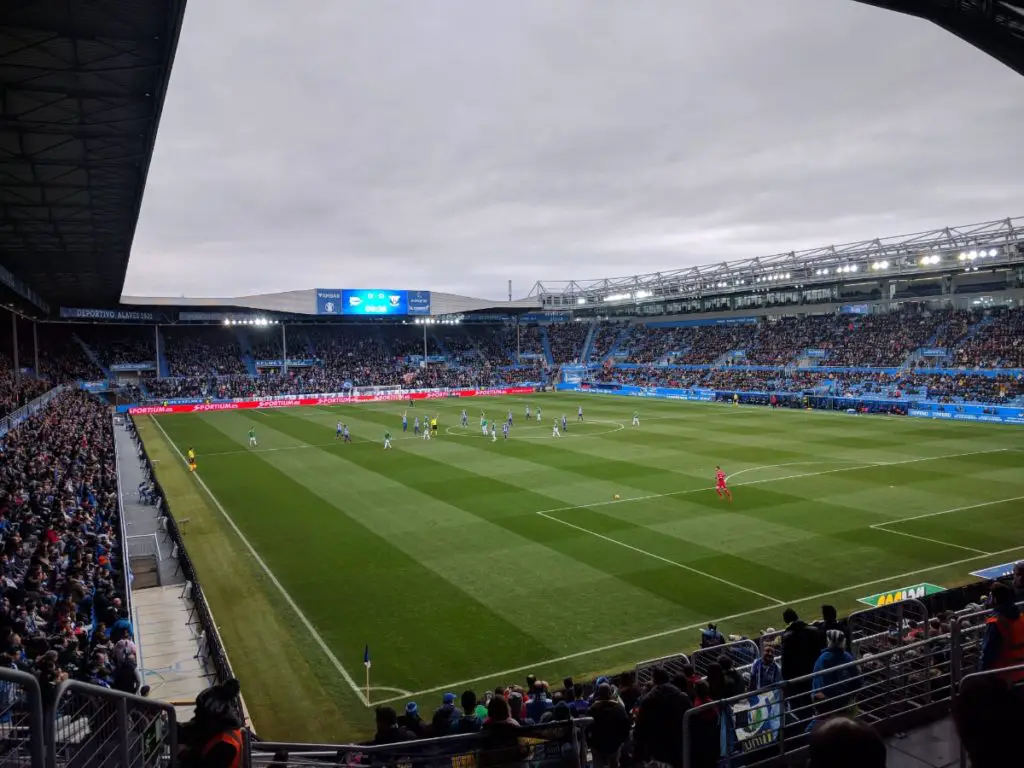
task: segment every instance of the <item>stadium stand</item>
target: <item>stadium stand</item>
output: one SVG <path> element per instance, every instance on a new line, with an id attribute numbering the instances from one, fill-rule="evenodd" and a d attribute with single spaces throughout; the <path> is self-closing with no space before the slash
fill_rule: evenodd
<path id="1" fill-rule="evenodd" d="M 548 325 L 548 332 L 554 364 L 579 363 L 582 352 L 582 347 L 589 330 L 589 325 L 584 323 L 568 322 Z"/>

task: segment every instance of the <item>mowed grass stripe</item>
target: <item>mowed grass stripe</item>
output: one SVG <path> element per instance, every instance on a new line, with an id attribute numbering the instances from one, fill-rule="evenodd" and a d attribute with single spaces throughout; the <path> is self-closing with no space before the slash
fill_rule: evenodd
<path id="1" fill-rule="evenodd" d="M 578 597 L 582 595 L 626 600 L 638 619 L 651 614 L 680 615 L 673 604 L 630 589 L 628 594 L 615 594 L 621 586 L 603 570 L 592 569 L 530 541 L 510 535 L 508 531 L 467 513 L 445 501 L 421 493 L 390 477 L 350 461 L 358 454 L 393 470 L 401 460 L 383 450 L 352 452 L 352 446 L 342 445 L 297 455 L 271 454 L 283 470 L 300 479 L 307 487 L 330 500 L 335 493 L 323 478 L 334 476 L 344 483 L 344 495 L 362 500 L 359 505 L 345 506 L 350 517 L 388 537 L 394 544 L 486 605 L 500 607 L 502 615 L 516 615 L 519 628 L 534 635 L 532 644 L 511 636 L 508 640 L 524 653 L 553 640 L 564 639 L 565 617 L 556 598 L 561 589 Z M 445 655 L 432 660 L 427 652 L 419 656 L 424 668 L 435 672 L 450 663 L 473 664 L 468 653 L 460 658 L 442 643 L 432 649 Z M 552 584 L 540 591 L 532 578 L 525 578 L 520 565 L 552 576 Z M 592 635 L 599 640 L 598 627 L 593 625 L 573 636 L 573 643 Z M 274 417 L 275 430 L 290 427 L 299 435 L 306 425 L 287 425 L 286 420 Z M 485 628 L 474 627 L 473 634 Z"/>
<path id="2" fill-rule="evenodd" d="M 760 599 L 741 589 L 725 586 L 711 578 L 686 571 L 663 563 L 645 554 L 631 551 L 553 523 L 535 514 L 535 510 L 556 505 L 558 500 L 521 485 L 510 483 L 497 476 L 472 472 L 445 461 L 433 458 L 433 452 L 404 451 L 400 446 L 402 481 L 421 492 L 455 505 L 476 516 L 494 523 L 518 535 L 541 544 L 675 604 L 691 613 L 703 615 L 710 607 L 712 585 L 716 585 L 717 600 L 748 607 L 751 601 Z M 372 471 L 383 471 L 380 463 L 366 452 L 353 452 L 348 459 Z M 300 436 L 307 425 L 297 424 L 291 434 Z M 459 445 L 459 453 L 482 450 Z M 483 450 L 491 444 L 486 441 L 480 441 Z"/>
<path id="3" fill-rule="evenodd" d="M 234 671 L 242 682 L 244 699 L 257 731 L 265 737 L 293 738 L 310 741 L 324 738 L 347 739 L 364 733 L 365 709 L 294 617 L 287 604 L 199 486 L 189 475 L 172 446 L 164 440 L 152 417 L 136 417 L 135 422 L 176 519 L 190 519 L 184 541 L 229 654 Z M 193 433 L 201 419 L 172 417 L 165 419 L 166 426 L 183 434 Z M 283 696 L 287 697 L 289 706 L 279 706 Z M 147 639 L 141 639 L 144 654 Z"/>
<path id="4" fill-rule="evenodd" d="M 709 610 L 687 608 L 627 582 L 540 540 L 512 534 L 490 520 L 503 515 L 507 527 L 523 514 L 521 487 L 562 507 L 608 500 L 616 488 L 657 487 L 657 467 L 668 480 L 708 487 L 706 468 L 720 462 L 729 473 L 782 462 L 773 446 L 801 461 L 882 461 L 1024 445 L 1024 432 L 1012 428 L 760 409 L 632 399 L 542 395 L 529 400 L 544 407 L 546 431 L 555 412 L 574 418 L 576 402 L 583 402 L 588 418 L 626 422 L 627 430 L 561 441 L 523 440 L 492 446 L 484 440 L 443 435 L 436 444 L 400 440 L 388 455 L 379 446 L 385 427 L 401 438 L 399 404 L 266 411 L 258 427 L 262 445 L 288 449 L 259 456 L 257 466 L 276 464 L 281 472 L 299 475 L 314 496 L 335 495 L 332 467 L 339 462 L 354 479 L 349 487 L 375 489 L 378 495 L 414 499 L 422 513 L 384 515 L 367 503 L 349 506 L 346 513 L 437 575 L 447 566 L 469 575 L 459 587 L 528 633 L 527 647 L 540 635 L 552 654 L 516 655 L 480 631 L 475 641 L 492 650 L 464 665 L 466 675 L 437 676 L 425 684 L 428 689 L 442 680 L 465 680 L 512 667 L 511 658 L 526 658 L 522 665 L 545 676 L 611 671 L 648 657 L 695 647 L 698 634 L 674 630 L 728 614 L 729 589 L 707 587 Z M 901 543 L 894 549 L 862 532 L 871 525 L 974 499 L 1022 493 L 1018 453 L 965 458 L 964 463 L 916 464 L 878 472 L 862 483 L 859 470 L 788 481 L 778 475 L 814 472 L 818 466 L 748 472 L 737 478 L 737 504 L 727 510 L 710 492 L 599 507 L 601 516 L 630 523 L 614 535 L 650 551 L 664 551 L 705 571 L 722 568 L 727 579 L 767 590 L 785 600 L 828 592 L 842 611 L 853 609 L 860 590 L 846 591 L 847 584 L 879 580 L 867 592 L 907 585 L 887 582 L 884 575 L 929 569 L 919 579 L 951 584 L 986 562 L 959 551 L 877 531 Z M 442 429 L 457 423 L 459 410 L 466 405 L 473 433 L 483 401 L 490 416 L 512 409 L 519 423 L 524 402 L 507 400 L 443 401 L 413 412 L 441 414 Z M 229 457 L 203 457 L 214 448 L 241 453 L 250 416 L 235 412 L 244 425 L 198 446 L 203 474 Z M 745 632 L 780 621 L 776 608 L 759 612 L 757 598 L 742 598 L 728 630 Z M 333 444 L 334 421 L 348 420 L 356 438 L 374 441 L 343 447 Z M 1018 540 L 1013 513 L 997 517 L 1001 551 Z M 628 471 L 617 479 L 571 469 L 592 460 Z M 276 419 L 301 421 L 322 448 L 304 448 L 310 438 L 279 429 Z M 555 581 L 548 606 L 512 576 L 519 565 L 523 581 L 545 593 Z M 411 689 L 432 676 L 428 671 L 402 683 L 399 674 L 384 683 Z M 453 464 L 474 479 L 469 485 L 440 470 L 439 464 Z M 375 570 L 394 590 L 408 587 L 401 574 Z M 534 669 L 536 659 L 565 657 L 574 660 Z M 770 483 L 742 486 L 742 480 L 775 473 Z M 641 429 L 627 428 L 634 407 L 641 412 Z M 628 549 L 603 554 L 619 567 Z M 375 650 L 374 672 L 391 676 Z M 987 535 L 981 516 L 965 525 Z M 566 519 L 589 518 L 588 510 L 568 511 Z M 330 502 L 317 515 L 341 515 Z M 966 541 L 926 528 L 939 540 Z M 359 617 L 373 631 L 375 614 Z M 371 472 L 360 465 L 369 459 L 379 463 Z M 801 608 L 814 610 L 822 600 L 813 599 Z M 934 568 L 954 560 L 972 564 Z M 247 482 L 243 474 L 224 482 Z M 638 603 L 657 609 L 633 610 Z M 668 632 L 644 641 L 634 638 Z M 430 494 L 416 488 L 430 483 Z M 288 454 L 287 467 L 276 459 Z"/>
<path id="5" fill-rule="evenodd" d="M 361 669 L 363 646 L 371 641 L 377 654 L 388 662 L 380 666 L 381 684 L 420 685 L 435 679 L 438 671 L 425 662 L 420 647 L 445 648 L 451 659 L 465 658 L 468 664 L 484 664 L 490 652 L 515 655 L 517 648 L 537 648 L 536 640 L 474 600 L 382 538 L 344 515 L 346 503 L 359 503 L 359 499 L 347 499 L 340 484 L 336 503 L 329 503 L 295 478 L 297 465 L 289 465 L 291 476 L 264 458 L 267 454 L 244 453 L 224 457 L 199 471 L 219 501 L 231 512 L 234 520 L 348 670 Z M 185 422 L 170 433 L 173 440 L 198 444 L 217 439 L 215 433 L 244 435 L 250 420 L 228 412 Z M 452 639 L 450 627 L 470 623 L 483 634 L 496 639 L 493 648 L 483 648 L 466 636 Z M 395 582 L 410 584 L 411 589 L 395 589 Z M 462 668 L 440 666 L 451 674 Z M 343 477 L 339 460 L 337 478 Z"/>

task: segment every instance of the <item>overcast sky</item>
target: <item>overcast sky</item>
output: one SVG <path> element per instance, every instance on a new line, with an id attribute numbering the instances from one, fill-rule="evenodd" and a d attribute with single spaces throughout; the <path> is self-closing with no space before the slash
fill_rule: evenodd
<path id="1" fill-rule="evenodd" d="M 634 3 L 573 0 L 204 0 L 188 5 L 128 273 L 125 295 L 226 296 L 306 288 L 369 287 L 431 289 L 501 299 L 511 278 L 517 298 L 539 280 L 617 276 L 1003 218 L 1024 213 L 1024 80 L 974 48 L 926 22 L 844 0 L 643 0 Z"/>

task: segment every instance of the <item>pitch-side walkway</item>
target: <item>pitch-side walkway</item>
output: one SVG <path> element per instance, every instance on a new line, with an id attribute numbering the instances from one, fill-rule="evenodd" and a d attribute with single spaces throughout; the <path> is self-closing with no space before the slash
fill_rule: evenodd
<path id="1" fill-rule="evenodd" d="M 191 701 L 213 682 L 199 656 L 200 648 L 198 634 L 201 630 L 191 614 L 191 604 L 183 594 L 183 586 L 166 586 L 133 591 L 135 623 L 140 655 L 140 666 L 143 672 L 144 684 L 150 686 L 152 698 L 181 704 L 178 715 L 187 720 L 192 714 Z"/>

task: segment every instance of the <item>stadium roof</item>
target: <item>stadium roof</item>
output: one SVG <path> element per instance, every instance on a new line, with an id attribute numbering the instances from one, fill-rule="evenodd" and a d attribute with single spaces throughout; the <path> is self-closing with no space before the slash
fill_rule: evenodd
<path id="1" fill-rule="evenodd" d="M 1002 266 L 1024 264 L 1024 216 L 958 227 L 950 227 L 909 235 L 874 239 L 841 245 L 832 245 L 806 250 L 623 277 L 579 280 L 538 281 L 530 293 L 548 307 L 599 305 L 757 292 L 762 290 L 834 285 L 838 280 L 909 278 Z"/>
<path id="2" fill-rule="evenodd" d="M 1024 76 L 1024 6 L 1004 0 L 856 0 L 862 3 L 928 20 L 957 36 L 995 58 L 1018 73 Z"/>
<path id="3" fill-rule="evenodd" d="M 0 283 L 45 310 L 48 304 L 116 305 L 120 296 L 183 16 L 186 0 L 5 0 L 0 18 L 0 264 Z"/>

